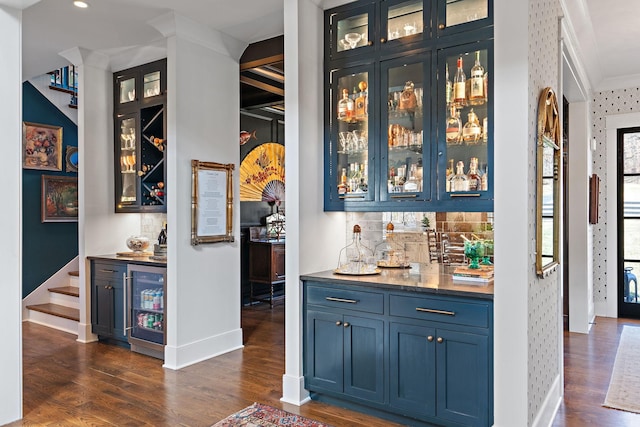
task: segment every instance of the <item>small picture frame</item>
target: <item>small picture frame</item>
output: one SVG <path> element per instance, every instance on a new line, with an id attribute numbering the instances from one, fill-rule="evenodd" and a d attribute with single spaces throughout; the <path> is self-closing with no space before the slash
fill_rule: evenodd
<path id="1" fill-rule="evenodd" d="M 234 242 L 233 227 L 233 194 L 232 175 L 235 165 L 192 160 L 192 227 L 191 244 L 194 246 L 205 243 Z"/>
<path id="2" fill-rule="evenodd" d="M 78 173 L 78 148 L 73 146 L 66 146 L 66 153 L 65 157 L 66 163 L 66 172 L 74 173 Z"/>
<path id="3" fill-rule="evenodd" d="M 42 189 L 41 210 L 41 222 L 78 222 L 78 181 L 76 177 L 42 175 L 41 180 Z"/>
<path id="4" fill-rule="evenodd" d="M 62 171 L 62 146 L 63 141 L 62 132 L 63 130 L 61 126 L 56 126 L 26 122 L 23 122 L 23 139 L 22 143 L 23 159 L 23 169 L 33 169 L 57 171 Z"/>

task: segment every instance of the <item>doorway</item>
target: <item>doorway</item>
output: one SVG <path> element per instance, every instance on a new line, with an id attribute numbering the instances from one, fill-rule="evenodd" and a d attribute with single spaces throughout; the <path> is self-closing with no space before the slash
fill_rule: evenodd
<path id="1" fill-rule="evenodd" d="M 618 224 L 618 266 L 617 270 L 618 296 L 618 316 L 623 317 L 640 318 L 640 295 L 637 276 L 640 276 L 640 227 L 640 126 L 630 128 L 621 128 L 617 130 L 617 163 L 618 195 L 617 202 Z"/>

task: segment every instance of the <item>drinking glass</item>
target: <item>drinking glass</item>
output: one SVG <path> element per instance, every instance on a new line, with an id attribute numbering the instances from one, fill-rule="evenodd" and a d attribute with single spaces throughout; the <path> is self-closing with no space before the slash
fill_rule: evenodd
<path id="1" fill-rule="evenodd" d="M 345 35 L 345 39 L 349 44 L 351 48 L 351 49 L 355 48 L 362 37 L 359 33 L 348 33 Z"/>

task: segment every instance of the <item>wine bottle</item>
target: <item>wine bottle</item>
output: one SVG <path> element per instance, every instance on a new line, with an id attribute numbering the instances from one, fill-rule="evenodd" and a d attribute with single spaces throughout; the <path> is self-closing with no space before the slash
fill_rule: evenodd
<path id="1" fill-rule="evenodd" d="M 485 103 L 484 82 L 484 69 L 480 62 L 480 52 L 476 50 L 475 57 L 475 63 L 471 70 L 470 75 L 470 93 L 468 94 L 469 104 L 474 105 L 479 105 Z"/>
<path id="2" fill-rule="evenodd" d="M 453 88 L 453 102 L 458 106 L 462 106 L 466 105 L 466 76 L 463 69 L 463 60 L 460 56 L 457 61 L 457 69 L 455 77 L 454 75 Z"/>

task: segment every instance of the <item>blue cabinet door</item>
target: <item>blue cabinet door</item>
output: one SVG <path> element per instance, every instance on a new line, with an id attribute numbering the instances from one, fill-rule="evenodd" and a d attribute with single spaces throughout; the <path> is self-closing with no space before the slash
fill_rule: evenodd
<path id="1" fill-rule="evenodd" d="M 435 401 L 436 397 L 436 364 L 435 329 L 429 327 L 403 324 L 399 323 L 390 323 L 390 406 L 397 409 L 405 414 L 417 417 L 434 417 L 436 413 Z"/>
<path id="2" fill-rule="evenodd" d="M 324 312 L 308 311 L 305 335 L 306 339 L 305 372 L 306 386 L 313 389 L 318 388 L 330 391 L 343 392 L 343 330 L 342 315 Z"/>
<path id="3" fill-rule="evenodd" d="M 380 320 L 349 316 L 344 316 L 344 392 L 349 395 L 375 402 L 384 402 L 384 322 Z"/>
<path id="4" fill-rule="evenodd" d="M 118 340 L 127 342 L 127 339 L 125 329 L 125 322 L 124 318 L 125 314 L 125 303 L 124 299 L 125 295 L 125 291 L 123 285 L 123 279 L 120 281 L 115 281 L 113 285 L 113 316 L 114 314 L 113 323 L 113 338 Z"/>
<path id="5" fill-rule="evenodd" d="M 489 425 L 489 409 L 488 405 L 490 389 L 489 384 L 489 359 L 488 336 L 438 329 L 436 333 L 437 339 L 436 350 L 437 388 L 437 417 L 441 419 L 460 423 L 469 426 L 484 426 Z"/>

